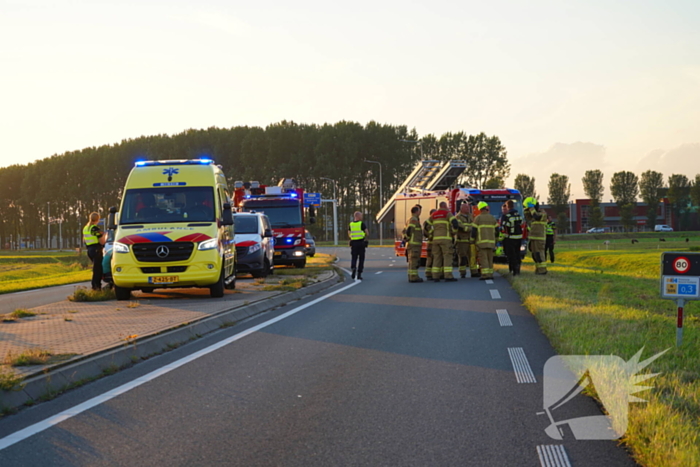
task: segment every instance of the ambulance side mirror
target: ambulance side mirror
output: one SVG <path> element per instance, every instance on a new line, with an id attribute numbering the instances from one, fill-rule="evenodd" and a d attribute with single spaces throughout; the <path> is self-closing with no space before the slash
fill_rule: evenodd
<path id="1" fill-rule="evenodd" d="M 115 230 L 117 226 L 116 225 L 116 218 L 117 208 L 113 206 L 109 208 L 109 212 L 107 220 L 107 229 L 110 230 Z"/>
<path id="2" fill-rule="evenodd" d="M 230 203 L 226 203 L 223 205 L 222 220 L 221 225 L 225 226 L 234 225 L 233 215 L 232 210 Z"/>

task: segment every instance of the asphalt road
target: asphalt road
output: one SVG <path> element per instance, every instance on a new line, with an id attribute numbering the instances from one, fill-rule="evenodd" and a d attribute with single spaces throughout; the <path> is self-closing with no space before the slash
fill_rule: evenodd
<path id="1" fill-rule="evenodd" d="M 363 281 L 340 284 L 321 296 L 336 292 L 322 301 L 315 297 L 272 311 L 59 397 L 0 420 L 0 466 L 127 465 L 278 465 L 301 466 L 359 465 L 442 466 L 561 466 L 620 466 L 635 465 L 624 450 L 613 441 L 552 440 L 543 432 L 550 422 L 543 414 L 543 365 L 554 353 L 533 319 L 504 279 L 496 278 L 493 284 L 467 278 L 455 283 L 407 283 L 405 258 L 395 258 L 391 249 L 370 248 Z M 569 414 L 600 415 L 600 409 L 589 399 L 580 396 L 567 403 Z M 521 370 L 517 377 L 536 382 L 518 382 L 511 354 L 520 348 L 533 374 Z M 8 436 L 28 427 L 37 432 L 3 449 Z M 40 432 L 45 420 L 58 414 L 61 420 Z M 347 247 L 339 250 L 341 265 L 347 267 Z M 496 310 L 506 310 L 512 326 L 506 326 L 503 311 L 500 320 Z M 110 398 L 103 395 L 117 387 L 120 394 Z M 262 328 L 264 323 L 279 316 L 284 318 Z M 548 460 L 547 453 L 567 456 Z"/>
<path id="2" fill-rule="evenodd" d="M 90 282 L 77 283 L 65 285 L 5 294 L 0 294 L 0 315 L 10 313 L 19 308 L 32 308 L 49 304 L 64 300 L 73 293 L 75 287 L 80 286 L 90 288 Z"/>

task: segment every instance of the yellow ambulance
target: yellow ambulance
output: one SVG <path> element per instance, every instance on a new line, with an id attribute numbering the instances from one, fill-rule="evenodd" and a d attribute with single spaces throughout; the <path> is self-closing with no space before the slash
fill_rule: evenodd
<path id="1" fill-rule="evenodd" d="M 226 180 L 221 168 L 209 159 L 142 161 L 136 163 L 126 182 L 119 210 L 111 208 L 107 226 L 115 231 L 111 268 L 117 299 L 128 300 L 133 289 L 150 292 L 158 288 L 193 287 L 208 287 L 212 297 L 223 297 L 225 288 L 235 288 L 235 252 L 233 218 Z"/>

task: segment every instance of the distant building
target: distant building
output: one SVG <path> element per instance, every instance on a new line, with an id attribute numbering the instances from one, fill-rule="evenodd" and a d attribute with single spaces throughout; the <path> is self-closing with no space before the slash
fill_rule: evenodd
<path id="1" fill-rule="evenodd" d="M 589 225 L 589 214 L 592 203 L 590 199 L 578 199 L 573 203 L 569 204 L 567 214 L 569 225 L 564 227 L 569 231 L 573 233 L 584 233 L 593 226 Z M 603 213 L 603 227 L 613 232 L 620 232 L 625 231 L 621 221 L 620 210 L 616 203 L 606 203 L 604 202 L 599 205 Z M 647 226 L 647 203 L 635 203 L 633 211 L 633 218 L 634 226 L 631 231 L 640 232 L 654 230 L 654 226 Z M 675 219 L 669 202 L 667 198 L 663 198 L 658 206 L 656 224 L 667 224 L 675 227 Z M 557 217 L 554 208 L 550 205 L 542 205 L 549 216 L 555 221 Z"/>

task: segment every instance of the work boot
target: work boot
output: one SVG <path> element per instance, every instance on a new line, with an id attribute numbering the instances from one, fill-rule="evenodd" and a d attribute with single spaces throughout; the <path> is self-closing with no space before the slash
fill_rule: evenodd
<path id="1" fill-rule="evenodd" d="M 448 282 L 455 282 L 459 280 L 455 278 L 454 278 L 446 278 L 445 281 Z"/>
<path id="2" fill-rule="evenodd" d="M 466 273 L 462 273 L 464 274 L 460 274 L 461 279 L 462 278 L 466 278 Z"/>
<path id="3" fill-rule="evenodd" d="M 442 280 L 439 278 L 438 278 L 431 279 L 435 282 L 439 282 Z"/>
<path id="4" fill-rule="evenodd" d="M 409 282 L 414 283 L 420 283 L 425 281 L 422 278 L 418 277 L 410 280 L 409 281 Z"/>
<path id="5" fill-rule="evenodd" d="M 484 281 L 488 279 L 489 278 L 485 276 L 481 276 L 480 275 L 479 280 Z"/>
<path id="6" fill-rule="evenodd" d="M 361 273 L 358 273 L 357 278 L 359 280 L 363 280 L 362 275 Z"/>
<path id="7" fill-rule="evenodd" d="M 478 272 L 474 273 L 472 273 L 471 276 L 473 278 L 480 278 L 481 276 L 482 275 Z"/>
<path id="8" fill-rule="evenodd" d="M 356 275 L 356 268 L 353 268 L 352 271 L 351 278 L 354 279 L 355 279 Z"/>

